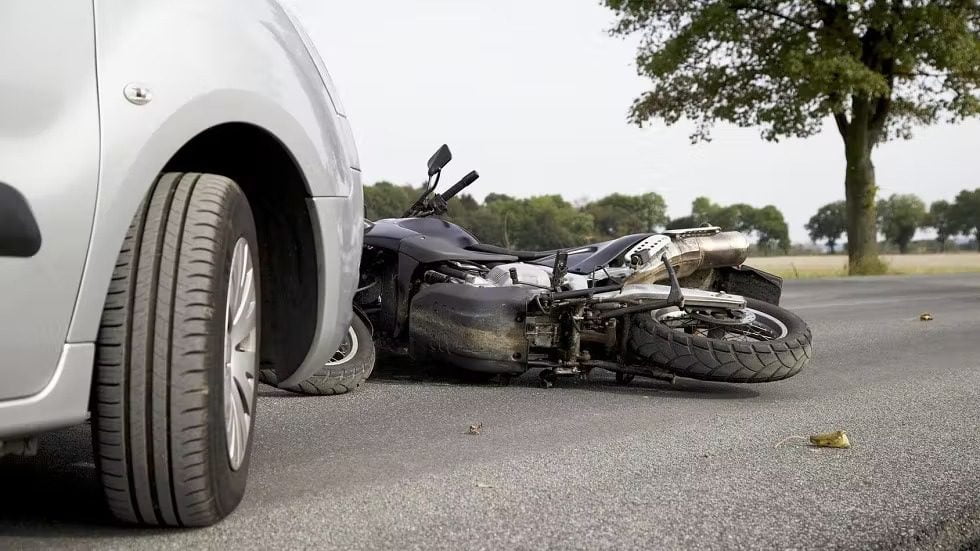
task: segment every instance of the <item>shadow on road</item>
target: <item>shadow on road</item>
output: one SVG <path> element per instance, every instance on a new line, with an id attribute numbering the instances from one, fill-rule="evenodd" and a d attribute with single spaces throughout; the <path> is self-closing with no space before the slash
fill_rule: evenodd
<path id="1" fill-rule="evenodd" d="M 744 399 L 757 397 L 760 393 L 743 385 L 724 384 L 682 379 L 676 379 L 673 384 L 648 378 L 637 377 L 628 385 L 621 385 L 616 382 L 613 373 L 596 368 L 587 378 L 577 377 L 559 378 L 551 390 L 558 392 L 582 391 L 605 392 L 627 395 L 644 395 L 655 393 L 659 396 L 673 396 L 691 399 Z M 538 375 L 541 370 L 533 369 L 518 377 L 514 377 L 505 386 L 500 378 L 435 364 L 421 364 L 406 357 L 396 356 L 379 356 L 370 380 L 377 384 L 408 385 L 460 385 L 494 387 L 541 388 L 541 381 Z"/>
<path id="2" fill-rule="evenodd" d="M 114 523 L 105 506 L 91 448 L 91 430 L 88 424 L 65 429 L 43 437 L 37 458 L 7 457 L 0 461 L 0 548 L 4 548 L 2 537 L 104 537 L 108 536 L 145 537 L 167 531 L 127 527 Z M 639 398 L 648 397 L 694 400 L 738 400 L 755 398 L 759 392 L 743 386 L 677 379 L 673 385 L 650 379 L 637 378 L 628 386 L 618 385 L 611 373 L 598 369 L 588 378 L 561 378 L 551 390 L 541 391 L 536 369 L 512 380 L 508 387 L 518 393 L 530 390 L 559 393 L 608 393 Z M 423 365 L 402 357 L 380 357 L 370 381 L 371 385 L 416 386 L 469 386 L 503 391 L 499 382 L 489 381 L 477 374 L 429 364 Z M 266 398 L 331 399 L 327 397 L 305 396 L 263 385 L 259 395 Z"/>
<path id="3" fill-rule="evenodd" d="M 58 431 L 42 439 L 37 458 L 4 457 L 0 464 L 0 535 L 14 537 L 102 537 L 110 535 L 143 536 L 159 532 L 124 527 L 114 523 L 105 506 L 91 448 L 89 426 L 84 425 Z"/>

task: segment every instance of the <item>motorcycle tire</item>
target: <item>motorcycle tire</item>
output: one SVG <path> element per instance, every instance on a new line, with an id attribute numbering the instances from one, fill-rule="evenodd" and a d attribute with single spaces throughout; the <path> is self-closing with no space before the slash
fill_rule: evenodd
<path id="1" fill-rule="evenodd" d="M 733 341 L 688 333 L 659 321 L 656 311 L 633 315 L 627 345 L 630 352 L 640 363 L 662 368 L 680 377 L 709 381 L 744 383 L 770 382 L 788 378 L 796 374 L 806 366 L 812 356 L 811 331 L 803 320 L 785 308 L 747 297 L 746 309 L 784 329 L 778 338 L 756 342 Z"/>
<path id="2" fill-rule="evenodd" d="M 296 393 L 311 395 L 335 395 L 344 394 L 360 386 L 370 375 L 375 365 L 376 353 L 370 329 L 360 317 L 354 315 L 348 334 L 334 358 L 323 366 L 310 377 L 293 386 L 283 388 Z M 278 379 L 273 369 L 262 369 L 262 382 L 276 386 Z"/>

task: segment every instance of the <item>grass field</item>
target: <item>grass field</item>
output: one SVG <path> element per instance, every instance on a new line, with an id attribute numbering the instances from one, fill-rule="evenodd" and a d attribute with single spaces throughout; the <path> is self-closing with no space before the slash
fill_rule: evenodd
<path id="1" fill-rule="evenodd" d="M 787 279 L 800 279 L 847 276 L 847 257 L 843 255 L 821 255 L 815 256 L 758 257 L 748 259 L 746 264 L 775 274 Z M 980 253 L 950 253 L 940 254 L 881 255 L 887 265 L 889 274 L 934 274 L 980 272 Z"/>

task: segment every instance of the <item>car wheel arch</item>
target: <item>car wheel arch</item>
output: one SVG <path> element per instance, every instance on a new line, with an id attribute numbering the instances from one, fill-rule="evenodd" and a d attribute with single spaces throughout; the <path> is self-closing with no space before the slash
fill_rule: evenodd
<path id="1" fill-rule="evenodd" d="M 262 299 L 262 365 L 288 366 L 292 370 L 303 362 L 315 339 L 318 318 L 319 286 L 318 250 L 309 206 L 310 188 L 302 171 L 285 145 L 267 130 L 249 123 L 226 123 L 209 128 L 188 141 L 165 165 L 163 172 L 198 172 L 220 174 L 233 180 L 241 187 L 252 209 L 259 240 L 261 287 L 265 290 Z"/>

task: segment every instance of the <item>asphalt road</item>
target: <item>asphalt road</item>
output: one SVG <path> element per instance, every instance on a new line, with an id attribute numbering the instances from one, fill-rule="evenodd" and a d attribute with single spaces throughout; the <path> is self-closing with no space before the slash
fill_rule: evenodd
<path id="1" fill-rule="evenodd" d="M 190 531 L 150 531 L 112 526 L 102 508 L 85 426 L 63 431 L 44 440 L 39 458 L 0 463 L 0 549 L 38 547 L 183 549 L 192 548 L 494 549 L 717 548 L 977 548 L 980 540 L 980 275 L 787 282 L 783 303 L 811 322 L 816 360 L 801 374 L 787 381 L 751 386 L 685 382 L 674 385 L 638 381 L 623 389 L 603 375 L 590 381 L 564 380 L 555 389 L 538 389 L 536 377 L 527 374 L 508 387 L 473 386 L 393 362 L 380 366 L 381 376 L 351 395 L 331 398 L 298 397 L 263 387 L 248 492 L 238 511 L 216 527 Z M 803 440 L 786 437 L 846 428 L 854 446 L 847 450 L 809 448 Z M 465 435 L 469 424 L 483 423 L 480 436 Z M 918 321 L 923 311 L 932 312 L 935 321 Z"/>

